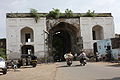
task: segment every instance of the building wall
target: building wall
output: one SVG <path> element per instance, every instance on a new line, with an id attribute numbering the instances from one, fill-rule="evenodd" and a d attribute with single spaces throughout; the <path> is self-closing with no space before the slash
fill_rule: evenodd
<path id="1" fill-rule="evenodd" d="M 40 57 L 44 56 L 44 52 L 45 48 L 44 43 L 45 36 L 43 35 L 45 35 L 43 30 L 47 31 L 46 30 L 46 18 L 42 17 L 38 22 L 37 24 L 34 19 L 35 18 L 7 18 L 6 21 L 6 31 L 7 35 L 6 33 L 7 39 L 7 55 L 8 59 L 11 59 L 20 58 L 21 54 L 21 47 L 24 45 L 33 45 L 34 47 L 34 52 L 36 56 Z M 83 47 L 86 51 L 87 49 L 89 53 L 91 53 L 93 49 L 93 43 L 99 40 L 93 40 L 92 35 L 92 28 L 97 25 L 101 26 L 103 29 L 103 33 L 104 39 L 110 38 L 114 38 L 115 37 L 114 34 L 114 26 L 113 17 L 80 17 L 80 33 L 83 38 Z M 24 27 L 28 27 L 32 29 L 33 29 L 34 35 L 34 39 L 33 41 L 35 42 L 30 42 L 25 44 L 21 43 L 21 29 L 26 28 Z"/>
<path id="2" fill-rule="evenodd" d="M 8 59 L 11 59 L 20 58 L 21 54 L 21 47 L 24 45 L 33 45 L 34 47 L 34 51 L 35 55 L 39 56 L 43 56 L 44 54 L 44 34 L 43 30 L 46 30 L 46 18 L 40 18 L 40 19 L 37 24 L 34 19 L 35 18 L 7 18 L 6 21 L 6 32 L 7 36 L 6 34 L 7 38 L 7 55 Z M 24 44 L 21 43 L 21 29 L 25 28 L 23 27 L 28 27 L 32 29 L 33 29 L 34 35 L 34 42 L 32 42 Z"/>
<path id="3" fill-rule="evenodd" d="M 80 23 L 81 35 L 83 38 L 83 48 L 86 50 L 93 50 L 93 46 L 94 42 L 95 42 L 99 40 L 93 40 L 92 33 L 92 28 L 97 25 L 101 26 L 103 29 L 103 33 L 104 39 L 110 38 L 114 38 L 115 37 L 114 34 L 114 26 L 113 17 L 80 17 Z"/>
<path id="4" fill-rule="evenodd" d="M 101 57 L 106 55 L 107 53 L 106 52 L 107 46 L 111 46 L 111 52 L 112 56 L 114 59 L 118 59 L 118 54 L 120 54 L 120 48 L 119 47 L 115 48 L 113 48 L 112 41 L 113 37 L 112 39 L 108 39 L 97 41 L 97 47 L 99 55 L 100 57 L 101 55 Z M 117 41 L 120 41 L 118 38 Z M 115 38 L 114 39 L 115 41 Z M 115 44 L 115 43 L 114 42 L 114 44 Z"/>
<path id="5" fill-rule="evenodd" d="M 101 40 L 97 42 L 97 47 L 99 55 L 100 54 L 106 54 L 107 45 L 108 46 L 112 46 L 111 40 L 109 39 L 104 39 L 106 40 Z"/>

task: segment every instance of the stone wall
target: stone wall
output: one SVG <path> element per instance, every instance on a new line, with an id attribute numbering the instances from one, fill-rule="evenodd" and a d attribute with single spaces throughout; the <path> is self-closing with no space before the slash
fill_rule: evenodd
<path id="1" fill-rule="evenodd" d="M 93 40 L 92 32 L 92 28 L 97 25 L 101 26 L 103 29 L 103 33 L 104 39 L 110 38 L 114 38 L 115 37 L 114 33 L 115 35 L 114 30 L 114 26 L 113 17 L 80 17 L 80 21 L 81 35 L 83 38 L 83 47 L 86 51 L 88 49 L 89 51 L 89 49 L 93 50 L 93 46 L 94 42 L 99 41 L 97 40 Z"/>
<path id="2" fill-rule="evenodd" d="M 45 31 L 48 30 L 48 31 L 53 27 L 62 22 L 68 23 L 76 27 L 76 28 L 79 32 L 78 31 L 77 37 L 82 37 L 83 45 L 83 49 L 87 50 L 86 51 L 86 53 L 92 53 L 93 51 L 93 46 L 94 42 L 99 41 L 97 40 L 93 40 L 92 35 L 92 28 L 97 25 L 101 26 L 103 29 L 104 40 L 105 39 L 110 38 L 114 38 L 114 26 L 113 17 L 84 17 L 76 18 L 56 19 L 46 19 L 45 17 L 41 17 L 38 22 L 37 24 L 34 19 L 35 18 L 9 18 L 9 16 L 6 20 L 6 29 L 7 45 L 7 54 L 8 59 L 20 58 L 21 54 L 21 47 L 24 45 L 30 45 L 34 46 L 34 52 L 36 56 L 41 57 L 41 56 L 43 57 L 46 55 L 44 54 L 45 48 L 45 43 L 44 39 L 46 39 L 44 30 Z M 24 27 L 28 27 L 32 29 L 34 33 L 34 42 L 27 43 L 25 44 L 21 43 L 21 29 L 26 28 Z"/>
<path id="3" fill-rule="evenodd" d="M 37 24 L 34 19 L 35 18 L 7 18 L 6 21 L 6 29 L 7 45 L 7 55 L 8 59 L 20 58 L 21 54 L 21 47 L 24 45 L 33 45 L 34 47 L 34 51 L 35 55 L 40 56 L 44 56 L 44 31 L 42 30 L 46 30 L 46 18 L 40 18 L 40 19 Z M 25 28 L 26 27 L 31 28 L 33 30 L 34 34 L 34 42 L 26 43 L 25 44 L 21 43 L 21 29 Z"/>

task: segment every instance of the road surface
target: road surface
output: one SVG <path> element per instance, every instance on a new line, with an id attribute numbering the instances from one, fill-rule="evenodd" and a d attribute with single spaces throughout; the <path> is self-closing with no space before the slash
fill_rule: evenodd
<path id="1" fill-rule="evenodd" d="M 89 63 L 85 66 L 79 66 L 79 62 L 75 61 L 74 61 L 72 65 L 73 66 L 68 67 L 66 66 L 66 62 L 60 62 L 48 64 L 38 64 L 37 67 L 33 68 L 29 66 L 25 66 L 20 68 L 15 71 L 12 69 L 8 69 L 8 71 L 6 75 L 2 75 L 4 74 L 0 73 L 0 80 L 120 80 L 120 63 L 119 65 L 115 63 L 107 63 L 99 62 Z"/>
<path id="2" fill-rule="evenodd" d="M 120 65 L 111 63 L 101 63 L 103 62 L 95 63 L 89 63 L 85 66 L 79 66 L 79 62 L 73 62 L 73 65 L 71 67 L 67 67 L 65 62 L 60 62 L 62 63 L 56 63 L 57 67 L 57 70 L 55 80 L 120 80 Z"/>
<path id="3" fill-rule="evenodd" d="M 56 65 L 54 64 L 38 64 L 37 67 L 34 68 L 30 66 L 26 66 L 22 67 L 19 69 L 18 68 L 15 72 L 13 69 L 8 69 L 8 71 L 6 75 L 2 75 L 4 74 L 0 73 L 0 80 L 54 80 L 55 75 L 56 71 Z"/>

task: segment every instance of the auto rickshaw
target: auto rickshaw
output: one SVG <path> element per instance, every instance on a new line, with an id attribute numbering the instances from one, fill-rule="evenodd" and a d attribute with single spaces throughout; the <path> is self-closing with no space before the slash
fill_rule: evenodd
<path id="1" fill-rule="evenodd" d="M 19 68 L 22 66 L 27 66 L 32 65 L 30 66 L 36 67 L 37 63 L 37 57 L 35 55 L 31 54 L 22 54 L 21 57 L 22 58 L 18 60 L 17 68 L 18 67 Z"/>

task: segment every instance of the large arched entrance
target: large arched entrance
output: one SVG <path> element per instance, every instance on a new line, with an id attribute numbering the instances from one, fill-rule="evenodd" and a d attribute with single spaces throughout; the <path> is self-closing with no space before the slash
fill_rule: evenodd
<path id="1" fill-rule="evenodd" d="M 73 56 L 77 50 L 78 46 L 77 43 L 78 39 L 77 41 L 78 37 L 77 36 L 79 32 L 76 27 L 70 24 L 63 22 L 61 22 L 55 26 L 51 29 L 49 31 L 49 43 L 48 45 L 50 49 L 50 51 L 49 51 L 51 56 L 53 56 L 53 59 L 56 61 L 62 61 L 66 60 L 64 58 L 64 54 L 67 52 L 72 52 Z"/>
<path id="2" fill-rule="evenodd" d="M 70 35 L 67 31 L 59 30 L 61 31 L 57 31 L 53 36 L 52 45 L 53 49 L 53 53 L 54 57 L 53 55 L 55 61 L 60 60 L 61 61 L 62 60 L 63 62 L 64 58 L 65 57 L 63 57 L 65 53 L 71 51 L 71 40 Z"/>

